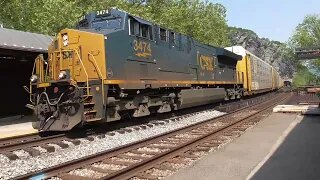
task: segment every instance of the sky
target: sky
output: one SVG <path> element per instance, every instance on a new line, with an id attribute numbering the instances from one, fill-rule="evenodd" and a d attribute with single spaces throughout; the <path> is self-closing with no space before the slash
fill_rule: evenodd
<path id="1" fill-rule="evenodd" d="M 320 0 L 210 0 L 211 2 L 216 3 L 220 3 L 227 8 L 227 18 L 229 26 L 234 26 L 252 30 L 257 33 L 259 37 L 263 37 L 282 42 L 286 42 L 293 33 L 297 25 L 302 22 L 305 16 L 309 14 L 320 14 Z"/>

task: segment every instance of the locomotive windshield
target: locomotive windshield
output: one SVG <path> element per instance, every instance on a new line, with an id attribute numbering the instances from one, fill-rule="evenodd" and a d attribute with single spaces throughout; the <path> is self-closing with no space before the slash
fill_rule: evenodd
<path id="1" fill-rule="evenodd" d="M 89 28 L 89 23 L 87 19 L 84 19 L 79 22 L 77 27 L 80 28 Z"/>

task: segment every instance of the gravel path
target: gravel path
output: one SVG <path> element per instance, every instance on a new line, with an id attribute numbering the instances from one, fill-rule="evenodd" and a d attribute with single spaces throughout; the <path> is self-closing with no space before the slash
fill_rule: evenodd
<path id="1" fill-rule="evenodd" d="M 93 141 L 81 140 L 81 144 L 77 146 L 73 146 L 69 148 L 65 149 L 59 149 L 52 153 L 46 153 L 39 156 L 33 157 L 24 155 L 22 158 L 12 161 L 8 161 L 7 157 L 0 155 L 0 179 L 10 179 L 20 175 L 26 174 L 34 171 L 39 170 L 63 163 L 69 161 L 97 153 L 124 145 L 130 143 L 154 136 L 163 133 L 187 126 L 219 116 L 223 115 L 224 113 L 217 111 L 213 110 L 209 110 L 192 115 L 184 118 L 178 121 L 172 121 L 163 125 L 154 126 L 154 127 L 131 132 L 123 134 L 116 132 L 114 136 L 106 136 L 106 138 L 101 139 L 97 138 Z M 23 152 L 17 152 L 23 154 Z"/>

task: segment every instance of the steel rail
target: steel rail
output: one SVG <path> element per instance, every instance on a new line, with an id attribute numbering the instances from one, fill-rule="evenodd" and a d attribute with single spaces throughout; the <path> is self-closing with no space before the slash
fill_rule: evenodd
<path id="1" fill-rule="evenodd" d="M 246 120 L 254 117 L 258 114 L 268 109 L 278 103 L 279 102 L 275 102 L 275 103 L 270 104 L 256 112 L 229 124 L 216 130 L 212 131 L 212 132 L 200 137 L 169 150 L 147 159 L 141 162 L 128 167 L 116 172 L 102 178 L 100 179 L 129 179 L 133 177 L 139 173 L 136 172 L 139 172 L 147 170 L 153 167 L 154 165 L 159 163 L 164 160 L 178 155 L 190 149 L 190 146 L 194 147 L 196 143 L 197 145 L 200 141 L 204 141 L 212 136 L 216 136 L 217 134 Z M 279 100 L 282 101 L 288 97 L 284 97 L 286 98 Z"/>
<path id="2" fill-rule="evenodd" d="M 42 137 L 38 135 L 34 134 L 32 135 L 27 135 L 19 137 L 9 138 L 4 140 L 0 140 L 0 153 L 8 152 L 16 150 L 24 149 L 25 148 L 29 148 L 57 141 L 66 140 L 68 140 L 67 139 L 64 134 L 54 135 L 55 136 Z"/>
<path id="3" fill-rule="evenodd" d="M 118 154 L 124 153 L 137 148 L 142 147 L 152 142 L 163 139 L 167 137 L 193 129 L 200 127 L 209 122 L 231 118 L 238 113 L 244 110 L 256 110 L 255 114 L 250 114 L 249 116 L 242 118 L 242 121 L 253 116 L 258 114 L 262 111 L 268 109 L 273 106 L 279 101 L 274 102 L 263 108 L 266 104 L 279 99 L 280 95 L 265 102 L 261 102 L 256 105 L 248 107 L 244 107 L 234 111 L 231 113 L 216 118 L 201 122 L 195 124 L 191 126 L 180 128 L 176 130 L 158 135 L 154 137 L 132 143 L 109 150 L 104 151 L 93 155 L 88 156 L 75 160 L 71 161 L 45 169 L 39 171 L 16 177 L 16 179 L 41 178 L 48 178 L 61 175 L 61 174 L 96 162 L 101 161 L 108 158 L 116 156 Z M 126 173 L 136 171 L 136 168 L 140 167 L 144 167 L 154 161 L 168 155 L 174 151 L 165 151 L 164 153 L 154 156 L 146 160 L 124 169 L 111 174 L 102 179 L 111 179 L 118 178 L 127 177 Z M 182 148 L 187 146 L 189 144 L 193 144 L 190 142 L 186 143 L 174 149 L 175 151 Z M 211 135 L 208 135 L 198 139 L 198 141 L 207 137 Z M 259 107 L 263 110 L 257 111 Z M 237 121 L 232 124 L 238 123 L 241 121 Z M 286 97 L 282 99 L 286 99 Z"/>

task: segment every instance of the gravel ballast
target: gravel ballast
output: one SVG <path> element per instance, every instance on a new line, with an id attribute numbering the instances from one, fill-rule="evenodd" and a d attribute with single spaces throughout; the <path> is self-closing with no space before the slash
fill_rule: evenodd
<path id="1" fill-rule="evenodd" d="M 56 145 L 57 151 L 50 153 L 45 153 L 35 157 L 23 155 L 21 158 L 13 161 L 9 161 L 7 157 L 0 155 L 0 179 L 9 179 L 25 174 L 35 171 L 39 170 L 70 161 L 76 159 L 91 155 L 114 148 L 125 145 L 130 143 L 148 138 L 170 131 L 214 118 L 222 115 L 226 113 L 213 110 L 209 110 L 194 114 L 187 117 L 183 116 L 180 121 L 171 121 L 162 125 L 154 126 L 151 128 L 141 129 L 137 131 L 136 130 L 129 133 L 122 134 L 115 132 L 114 136 L 105 136 L 107 137 L 102 139 L 95 137 L 94 141 L 89 141 L 81 138 L 81 144 L 77 146 L 71 146 L 66 149 L 62 149 Z"/>

